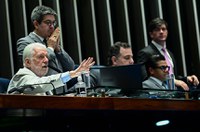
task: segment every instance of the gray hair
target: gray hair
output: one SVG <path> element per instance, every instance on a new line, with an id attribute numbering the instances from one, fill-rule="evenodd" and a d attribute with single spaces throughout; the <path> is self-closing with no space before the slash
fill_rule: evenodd
<path id="1" fill-rule="evenodd" d="M 44 16 L 47 15 L 54 15 L 56 17 L 57 16 L 56 12 L 51 8 L 43 5 L 41 6 L 36 6 L 33 10 L 31 14 L 31 21 L 33 22 L 35 20 L 39 23 L 41 23 L 43 19 Z"/>
<path id="2" fill-rule="evenodd" d="M 25 63 L 25 59 L 27 58 L 31 59 L 35 51 L 33 50 L 36 48 L 40 47 L 41 48 L 45 48 L 46 50 L 46 46 L 40 43 L 32 43 L 28 45 L 27 45 L 24 50 L 23 53 L 23 63 Z"/>

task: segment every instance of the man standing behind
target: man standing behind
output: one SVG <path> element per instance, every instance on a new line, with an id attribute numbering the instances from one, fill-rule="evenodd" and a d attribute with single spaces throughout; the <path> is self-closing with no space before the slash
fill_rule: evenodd
<path id="1" fill-rule="evenodd" d="M 174 73 L 176 77 L 176 65 L 175 60 L 173 55 L 166 47 L 166 41 L 168 34 L 168 25 L 166 21 L 160 18 L 154 18 L 149 24 L 149 34 L 152 40 L 150 44 L 146 47 L 140 50 L 137 55 L 137 63 L 145 63 L 150 56 L 157 54 L 165 56 L 166 61 L 167 63 L 170 67 L 171 71 L 168 71 L 171 73 L 169 74 Z M 192 75 L 190 76 L 185 77 L 182 79 L 186 81 L 184 82 L 184 81 L 176 79 L 175 80 L 175 85 L 184 89 L 185 90 L 189 90 L 189 87 L 185 82 L 187 82 L 187 81 L 191 83 L 196 86 L 199 85 L 199 81 L 197 77 L 194 75 Z"/>
<path id="2" fill-rule="evenodd" d="M 23 65 L 22 60 L 23 51 L 25 47 L 31 43 L 38 42 L 43 44 L 46 45 L 48 53 L 49 65 L 48 63 L 49 68 L 48 73 L 45 75 L 50 75 L 59 73 L 69 71 L 74 69 L 74 62 L 72 58 L 69 55 L 60 45 L 60 29 L 58 28 L 55 29 L 57 23 L 56 19 L 57 15 L 55 11 L 49 7 L 43 6 L 36 6 L 33 10 L 31 14 L 31 19 L 34 27 L 34 31 L 29 34 L 28 36 L 21 38 L 17 41 L 17 46 L 18 58 L 20 67 L 24 66 Z M 64 90 L 62 87 L 61 91 L 66 91 L 66 87 Z"/>

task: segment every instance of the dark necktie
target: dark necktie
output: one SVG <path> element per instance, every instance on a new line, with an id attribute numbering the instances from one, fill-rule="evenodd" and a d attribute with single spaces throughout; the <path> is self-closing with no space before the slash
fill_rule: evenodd
<path id="1" fill-rule="evenodd" d="M 167 56 L 167 52 L 165 48 L 162 48 L 162 50 L 164 54 L 165 59 L 168 65 L 169 66 L 170 66 L 169 74 L 173 74 L 173 68 L 171 62 L 170 64 L 170 59 L 168 55 Z"/>
<path id="2" fill-rule="evenodd" d="M 47 47 L 47 40 L 45 39 L 44 38 L 43 42 Z"/>
<path id="3" fill-rule="evenodd" d="M 169 89 L 168 88 L 166 81 L 164 81 L 163 80 L 162 85 L 165 89 Z"/>

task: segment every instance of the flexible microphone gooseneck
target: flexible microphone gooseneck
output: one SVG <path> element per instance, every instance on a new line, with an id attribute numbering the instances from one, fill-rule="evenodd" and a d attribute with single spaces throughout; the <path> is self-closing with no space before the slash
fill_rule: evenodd
<path id="1" fill-rule="evenodd" d="M 31 91 L 35 89 L 34 88 L 32 85 L 26 85 L 22 86 L 13 88 L 7 92 L 10 94 L 15 92 L 19 93 L 23 93 L 25 90 L 30 89 Z"/>
<path id="2" fill-rule="evenodd" d="M 17 87 L 15 87 L 8 91 L 8 94 L 20 94 L 25 92 L 23 91 L 32 91 L 36 88 L 34 86 L 40 85 L 51 84 L 53 88 L 54 91 L 55 89 L 55 87 L 52 82 L 48 82 L 50 83 L 43 83 L 35 84 L 25 85 Z"/>

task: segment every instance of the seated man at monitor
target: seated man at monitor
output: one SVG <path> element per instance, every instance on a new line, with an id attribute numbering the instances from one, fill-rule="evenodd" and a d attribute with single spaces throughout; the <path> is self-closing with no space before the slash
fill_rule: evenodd
<path id="1" fill-rule="evenodd" d="M 144 81 L 143 82 L 143 88 L 147 88 L 162 89 L 168 89 L 168 87 L 166 85 L 166 77 L 169 73 L 170 68 L 167 64 L 165 57 L 162 55 L 160 55 L 156 54 L 158 55 L 153 55 L 147 60 L 145 64 L 147 73 L 148 75 L 148 79 Z M 184 89 L 181 87 L 177 86 L 175 86 L 179 89 L 187 91 L 189 91 Z M 189 82 L 190 80 L 191 79 L 186 80 Z M 191 76 L 194 77 L 195 79 L 195 76 Z"/>
<path id="2" fill-rule="evenodd" d="M 8 88 L 7 93 L 12 93 L 11 91 L 13 91 L 13 93 L 19 93 L 31 94 L 46 95 L 48 91 L 49 93 L 56 88 L 61 87 L 59 86 L 64 86 L 66 82 L 67 82 L 71 79 L 76 77 L 80 75 L 81 72 L 85 71 L 89 71 L 90 67 L 94 65 L 94 63 L 93 58 L 89 57 L 87 60 L 83 60 L 77 69 L 70 71 L 65 72 L 56 74 L 54 75 L 45 76 L 48 71 L 48 53 L 46 48 L 44 44 L 38 43 L 32 43 L 25 47 L 25 48 L 23 52 L 23 63 L 24 67 L 19 69 L 19 71 L 14 75 L 9 84 Z M 22 89 L 26 87 L 24 86 L 31 86 L 26 88 L 28 89 Z M 44 84 L 49 84 L 48 83 L 52 85 L 46 85 Z"/>
<path id="3" fill-rule="evenodd" d="M 131 47 L 128 43 L 124 42 L 123 42 L 117 41 L 119 42 L 114 43 L 110 48 L 108 52 L 107 61 L 108 59 L 107 66 L 114 66 L 129 65 L 134 64 L 133 55 Z M 91 69 L 91 86 L 95 87 L 98 83 L 99 73 L 95 70 Z"/>
<path id="4" fill-rule="evenodd" d="M 124 42 L 117 41 L 119 42 L 114 43 L 109 49 L 107 57 L 108 63 L 107 61 L 107 66 L 117 66 L 130 65 L 134 64 L 133 55 L 131 47 L 128 43 Z M 93 83 L 93 84 L 91 85 L 96 86 L 99 84 L 100 76 L 98 72 L 100 71 L 93 69 L 91 69 L 91 79 Z"/>
<path id="5" fill-rule="evenodd" d="M 148 75 L 148 79 L 144 81 L 143 82 L 143 88 L 156 89 L 167 89 L 167 87 L 165 83 L 166 77 L 169 73 L 170 67 L 168 66 L 164 56 L 160 55 L 154 55 L 150 57 L 149 58 L 146 62 L 145 64 L 147 73 Z"/>
<path id="6" fill-rule="evenodd" d="M 170 66 L 168 66 L 165 57 L 162 55 L 160 55 L 156 54 L 158 55 L 153 55 L 147 59 L 147 60 L 145 63 L 147 74 L 147 80 L 143 81 L 142 85 L 145 90 L 145 87 L 149 95 L 149 98 L 153 97 L 154 98 L 176 98 L 185 97 L 185 94 L 177 91 L 175 90 L 185 90 L 181 87 L 176 86 L 178 85 L 174 85 L 171 87 L 173 87 L 172 89 L 170 88 L 171 86 L 169 85 L 167 85 L 167 75 L 169 75 Z M 173 91 L 172 92 L 173 88 L 175 91 Z M 167 91 L 168 90 L 170 90 L 171 91 Z M 173 84 L 175 84 L 174 82 Z"/>

